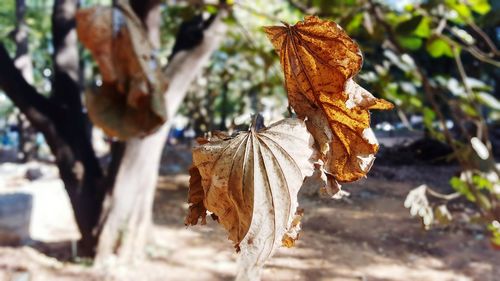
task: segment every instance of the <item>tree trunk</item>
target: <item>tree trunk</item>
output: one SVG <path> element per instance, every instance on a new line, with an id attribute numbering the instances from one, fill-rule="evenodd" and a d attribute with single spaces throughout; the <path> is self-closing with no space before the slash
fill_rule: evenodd
<path id="1" fill-rule="evenodd" d="M 22 75 L 27 82 L 31 84 L 33 83 L 33 67 L 31 58 L 29 54 L 28 29 L 25 22 L 26 5 L 25 0 L 16 0 L 16 28 L 13 34 L 14 40 L 16 44 L 16 52 L 14 60 L 15 67 L 21 71 Z M 18 152 L 21 154 L 19 158 L 23 162 L 29 161 L 36 156 L 35 137 L 35 133 L 32 127 L 27 120 L 24 114 L 20 113 L 17 115 L 19 139 Z"/>
<path id="2" fill-rule="evenodd" d="M 152 222 L 152 207 L 159 169 L 161 154 L 171 125 L 168 121 L 154 134 L 141 139 L 134 139 L 127 141 L 126 147 L 122 162 L 117 175 L 112 195 L 109 197 L 111 207 L 107 215 L 105 224 L 99 239 L 96 264 L 107 264 L 111 260 L 121 263 L 126 263 L 143 256 L 145 247 Z M 203 40 L 201 44 L 189 51 L 182 51 L 176 54 L 168 65 L 166 74 L 170 83 L 166 95 L 166 103 L 168 115 L 168 120 L 172 120 L 186 94 L 191 83 L 197 75 L 201 73 L 202 69 L 221 42 L 225 32 L 225 25 L 217 18 L 204 32 L 209 40 Z"/>
<path id="3" fill-rule="evenodd" d="M 60 175 L 63 181 L 75 214 L 76 221 L 82 236 L 79 242 L 79 254 L 86 256 L 93 256 L 97 239 L 93 230 L 100 217 L 102 203 L 106 189 L 102 185 L 103 174 L 91 145 L 88 121 L 82 107 L 79 80 L 78 53 L 74 17 L 77 7 L 77 0 L 55 0 L 54 5 L 53 19 L 54 71 L 53 92 L 51 98 L 47 98 L 39 94 L 16 67 L 4 46 L 0 43 L 0 86 L 12 101 L 26 117 L 36 130 L 42 132 L 56 160 Z"/>
<path id="4" fill-rule="evenodd" d="M 155 134 L 147 138 L 131 140 L 127 143 L 125 151 L 118 145 L 111 164 L 105 177 L 92 147 L 90 135 L 90 123 L 83 109 L 79 76 L 80 70 L 74 17 L 78 4 L 78 0 L 55 0 L 52 18 L 54 56 L 54 67 L 53 92 L 50 98 L 46 98 L 38 93 L 27 81 L 16 67 L 2 43 L 0 45 L 0 87 L 27 118 L 34 128 L 43 134 L 53 154 L 74 211 L 76 221 L 82 237 L 78 244 L 78 255 L 94 257 L 100 233 L 98 259 L 103 260 L 116 253 L 123 260 L 130 260 L 132 253 L 142 253 L 151 219 L 152 203 L 161 153 L 170 125 L 166 124 Z M 167 71 L 171 86 L 167 92 L 167 102 L 170 120 L 183 100 L 189 85 L 221 40 L 224 25 L 218 21 L 205 30 L 210 39 L 179 46 L 178 50 L 190 50 L 179 52 L 170 63 Z M 155 26 L 150 31 L 153 44 L 159 44 L 159 27 L 160 15 L 158 6 L 159 0 L 146 1 L 134 0 L 130 2 L 142 18 L 147 26 Z M 123 153 L 123 163 L 119 165 L 120 160 Z M 106 194 L 110 195 L 104 202 Z"/>
<path id="5" fill-rule="evenodd" d="M 16 28 L 14 34 L 14 40 L 16 44 L 16 52 L 14 62 L 15 66 L 20 70 L 25 80 L 29 83 L 33 83 L 33 70 L 31 58 L 29 54 L 28 43 L 28 27 L 26 26 L 25 19 L 26 7 L 25 0 L 16 0 Z"/>
<path id="6" fill-rule="evenodd" d="M 20 154 L 18 157 L 19 160 L 24 163 L 35 159 L 37 155 L 37 150 L 38 150 L 36 142 L 36 132 L 29 122 L 26 117 L 23 113 L 19 112 L 17 115 L 18 137 L 18 154 Z"/>
<path id="7" fill-rule="evenodd" d="M 57 130 L 64 143 L 63 147 L 56 147 L 54 152 L 61 176 L 73 207 L 75 218 L 81 234 L 81 240 L 79 241 L 78 254 L 84 256 L 94 256 L 97 237 L 93 231 L 98 222 L 101 214 L 102 204 L 106 191 L 104 176 L 91 143 L 90 124 L 88 118 L 84 112 L 81 97 L 80 65 L 79 61 L 78 42 L 75 26 L 75 14 L 78 7 L 78 0 L 55 0 L 52 18 L 52 25 L 54 52 L 53 58 L 54 64 L 53 94 L 50 99 L 61 108 L 56 117 Z"/>

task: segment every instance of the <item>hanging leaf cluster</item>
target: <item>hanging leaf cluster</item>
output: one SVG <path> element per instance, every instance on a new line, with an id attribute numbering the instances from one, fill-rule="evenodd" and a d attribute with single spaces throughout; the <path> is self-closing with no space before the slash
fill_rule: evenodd
<path id="1" fill-rule="evenodd" d="M 94 124 L 101 128 L 109 135 L 124 140 L 134 137 L 141 137 L 153 132 L 166 121 L 166 113 L 164 95 L 167 88 L 167 84 L 154 52 L 154 48 L 149 40 L 144 25 L 133 11 L 126 1 L 120 1 L 116 7 L 106 7 L 98 6 L 79 10 L 76 15 L 77 31 L 80 40 L 90 51 L 97 63 L 102 77 L 102 86 L 95 92 L 86 92 L 86 106 L 90 117 Z"/>
<path id="2" fill-rule="evenodd" d="M 370 109 L 390 109 L 393 105 L 385 100 L 377 99 L 351 79 L 361 70 L 362 56 L 357 45 L 336 23 L 310 16 L 295 25 L 266 27 L 265 31 L 279 54 L 285 77 L 285 83 L 290 105 L 297 114 L 298 118 L 285 119 L 266 128 L 253 124 L 249 132 L 242 132 L 233 137 L 218 133 L 209 138 L 199 139 L 199 145 L 193 149 L 193 164 L 188 201 L 190 205 L 188 215 L 185 221 L 186 225 L 196 225 L 200 218 L 205 224 L 207 211 L 223 225 L 237 249 L 241 251 L 241 267 L 246 280 L 256 280 L 264 263 L 280 245 L 293 246 L 298 234 L 302 212 L 297 211 L 297 194 L 305 178 L 314 175 L 324 180 L 324 184 L 338 191 L 340 187 L 339 182 L 350 182 L 365 176 L 372 164 L 379 145 L 370 128 Z"/>

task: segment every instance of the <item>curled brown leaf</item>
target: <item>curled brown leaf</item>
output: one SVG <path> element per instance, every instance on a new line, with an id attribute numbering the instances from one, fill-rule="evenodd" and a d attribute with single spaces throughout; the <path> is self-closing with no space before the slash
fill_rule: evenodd
<path id="1" fill-rule="evenodd" d="M 109 135 L 124 140 L 134 137 L 141 137 L 153 132 L 166 121 L 166 112 L 164 94 L 167 88 L 167 84 L 155 54 L 154 49 L 148 38 L 144 26 L 128 4 L 120 2 L 116 8 L 97 6 L 79 10 L 76 15 L 77 31 L 80 41 L 87 47 L 98 64 L 103 84 L 96 93 L 90 91 L 86 93 L 86 104 L 90 117 L 95 124 L 100 127 Z"/>
<path id="2" fill-rule="evenodd" d="M 309 16 L 302 21 L 293 26 L 289 25 L 266 27 L 265 31 L 279 54 L 285 77 L 285 84 L 288 94 L 290 104 L 299 116 L 306 119 L 307 127 L 316 140 L 317 146 L 325 163 L 325 171 L 333 176 L 337 181 L 348 182 L 356 180 L 366 175 L 378 149 L 378 144 L 371 131 L 369 109 L 392 109 L 392 103 L 376 98 L 353 81 L 352 77 L 358 73 L 362 64 L 362 56 L 356 43 L 334 22 L 322 20 L 313 16 Z"/>

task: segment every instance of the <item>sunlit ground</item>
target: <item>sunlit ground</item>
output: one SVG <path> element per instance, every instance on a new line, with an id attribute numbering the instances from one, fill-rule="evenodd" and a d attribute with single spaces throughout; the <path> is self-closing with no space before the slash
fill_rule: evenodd
<path id="1" fill-rule="evenodd" d="M 368 179 L 344 187 L 352 194 L 348 199 L 340 201 L 320 199 L 315 190 L 303 190 L 300 203 L 305 210 L 303 230 L 295 249 L 281 249 L 267 265 L 262 280 L 498 280 L 500 252 L 492 250 L 480 226 L 465 223 L 458 214 L 453 223 L 447 227 L 437 226 L 428 231 L 423 231 L 418 220 L 410 217 L 403 204 L 407 192 L 418 184 L 442 185 L 454 171 L 454 167 L 436 166 L 411 166 L 389 167 L 377 164 Z M 151 241 L 147 249 L 148 259 L 126 267 L 115 267 L 111 270 L 91 268 L 83 260 L 76 263 L 61 262 L 44 254 L 67 260 L 71 260 L 71 241 L 77 239 L 78 235 L 62 184 L 57 177 L 57 172 L 51 165 L 31 163 L 27 166 L 41 166 L 45 175 L 41 178 L 31 182 L 23 178 L 27 165 L 5 164 L 0 165 L 2 193 L 18 192 L 29 193 L 34 197 L 30 231 L 32 247 L 12 248 L 6 247 L 0 248 L 0 280 L 224 280 L 232 280 L 235 276 L 237 255 L 222 229 L 211 219 L 206 226 L 184 227 L 183 220 L 187 208 L 186 199 L 188 176 L 183 173 L 172 173 L 177 167 L 162 167 L 166 175 L 160 176 L 154 209 L 155 224 Z M 182 156 L 173 156 L 177 164 L 182 165 Z"/>

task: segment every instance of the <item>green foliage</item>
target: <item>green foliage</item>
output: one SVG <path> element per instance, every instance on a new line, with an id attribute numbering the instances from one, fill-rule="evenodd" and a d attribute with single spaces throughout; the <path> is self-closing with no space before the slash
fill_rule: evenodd
<path id="1" fill-rule="evenodd" d="M 398 42 L 403 48 L 414 51 L 415 50 L 419 50 L 423 43 L 422 39 L 416 36 L 398 36 L 397 41 L 398 39 Z"/>
<path id="2" fill-rule="evenodd" d="M 417 15 L 405 21 L 404 21 L 397 25 L 396 30 L 397 33 L 408 36 L 411 35 L 418 37 L 426 38 L 431 35 L 431 20 L 429 17 L 425 17 L 421 15 Z"/>
<path id="3" fill-rule="evenodd" d="M 426 49 L 431 56 L 435 58 L 438 58 L 442 56 L 453 57 L 453 51 L 451 47 L 447 41 L 439 37 L 435 37 L 427 41 L 426 45 Z"/>
<path id="4" fill-rule="evenodd" d="M 496 220 L 488 224 L 488 230 L 489 230 L 491 234 L 491 238 L 490 240 L 492 244 L 498 248 L 500 248 L 500 225 L 499 221 Z"/>
<path id="5" fill-rule="evenodd" d="M 471 9 L 475 12 L 479 14 L 484 15 L 490 12 L 491 8 L 490 3 L 489 5 L 488 0 L 469 0 L 467 1 L 469 4 Z"/>
<path id="6" fill-rule="evenodd" d="M 452 177 L 450 180 L 450 184 L 454 190 L 455 190 L 466 197 L 468 201 L 475 202 L 476 200 L 476 198 L 467 185 L 467 183 L 458 177 Z"/>

